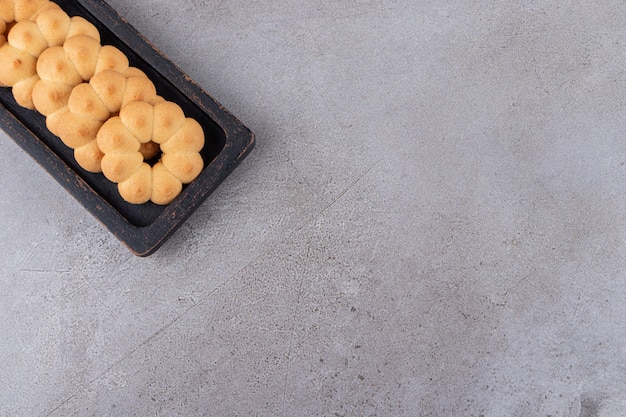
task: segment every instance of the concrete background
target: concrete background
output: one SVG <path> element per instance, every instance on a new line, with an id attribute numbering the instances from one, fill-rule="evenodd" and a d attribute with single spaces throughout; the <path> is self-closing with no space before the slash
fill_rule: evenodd
<path id="1" fill-rule="evenodd" d="M 110 0 L 110 4 L 257 135 L 257 148 L 155 255 L 144 259 L 132 255 L 7 136 L 0 134 L 0 416 L 333 416 L 586 417 L 626 415 L 626 203 L 625 78 L 626 4 L 621 0 L 510 1 L 305 0 L 272 1 Z"/>

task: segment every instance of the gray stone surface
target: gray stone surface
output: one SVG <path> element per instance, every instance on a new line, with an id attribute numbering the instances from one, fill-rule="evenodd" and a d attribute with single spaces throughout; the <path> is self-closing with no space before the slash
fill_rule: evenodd
<path id="1" fill-rule="evenodd" d="M 438 2 L 394 0 L 174 2 L 110 0 L 110 4 L 194 79 L 257 134 L 257 148 L 153 257 L 135 258 L 7 136 L 0 133 L 0 416 L 309 416 L 610 417 L 626 415 L 626 144 L 624 135 L 626 94 L 626 5 L 622 0 L 513 2 L 487 0 Z"/>

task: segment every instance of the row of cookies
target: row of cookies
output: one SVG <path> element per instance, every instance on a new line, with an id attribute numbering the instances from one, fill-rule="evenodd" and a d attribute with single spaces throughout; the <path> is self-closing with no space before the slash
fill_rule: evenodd
<path id="1" fill-rule="evenodd" d="M 35 110 L 45 116 L 47 128 L 73 150 L 76 161 L 84 169 L 91 172 L 102 172 L 107 179 L 115 183 L 123 199 L 136 205 L 151 201 L 156 204 L 169 204 L 182 190 L 183 186 L 196 178 L 205 165 L 199 153 L 204 145 L 204 132 L 196 120 L 186 117 L 179 106 L 158 96 L 153 82 L 140 70 L 130 66 L 128 58 L 115 46 L 101 45 L 100 34 L 95 26 L 80 16 L 69 17 L 56 3 L 46 0 L 13 0 L 0 3 L 0 29 L 4 29 L 0 42 L 0 86 L 11 87 L 15 99 L 21 106 Z M 160 155 L 159 160 L 151 166 L 151 161 Z"/>

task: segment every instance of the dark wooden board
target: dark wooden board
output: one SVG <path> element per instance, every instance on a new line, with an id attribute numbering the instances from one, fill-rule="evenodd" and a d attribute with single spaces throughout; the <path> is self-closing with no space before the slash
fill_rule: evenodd
<path id="1" fill-rule="evenodd" d="M 155 252 L 208 197 L 254 147 L 254 135 L 234 116 L 201 88 L 147 40 L 103 0 L 58 0 L 57 4 L 71 16 L 82 16 L 95 25 L 101 33 L 102 44 L 115 45 L 127 55 L 131 65 L 143 70 L 155 84 L 159 95 L 180 105 L 187 116 L 195 118 L 202 125 L 205 132 L 205 145 L 201 153 L 206 166 L 195 180 L 184 188 L 182 193 L 169 205 L 161 206 L 150 203 L 139 205 L 129 204 L 122 200 L 117 191 L 117 187 L 101 174 L 93 174 L 82 169 L 74 159 L 72 151 L 46 129 L 44 117 L 36 112 L 21 107 L 15 103 L 10 89 L 0 88 L 0 119 L 2 129 L 122 242 L 137 256 L 148 256 Z"/>

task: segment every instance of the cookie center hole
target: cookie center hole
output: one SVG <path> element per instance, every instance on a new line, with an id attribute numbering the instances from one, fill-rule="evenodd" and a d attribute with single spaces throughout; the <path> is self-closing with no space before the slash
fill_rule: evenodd
<path id="1" fill-rule="evenodd" d="M 159 160 L 161 156 L 162 152 L 160 148 L 160 145 L 150 140 L 149 142 L 141 144 L 140 151 L 144 157 L 144 161 L 150 165 L 150 166 L 154 166 Z"/>

